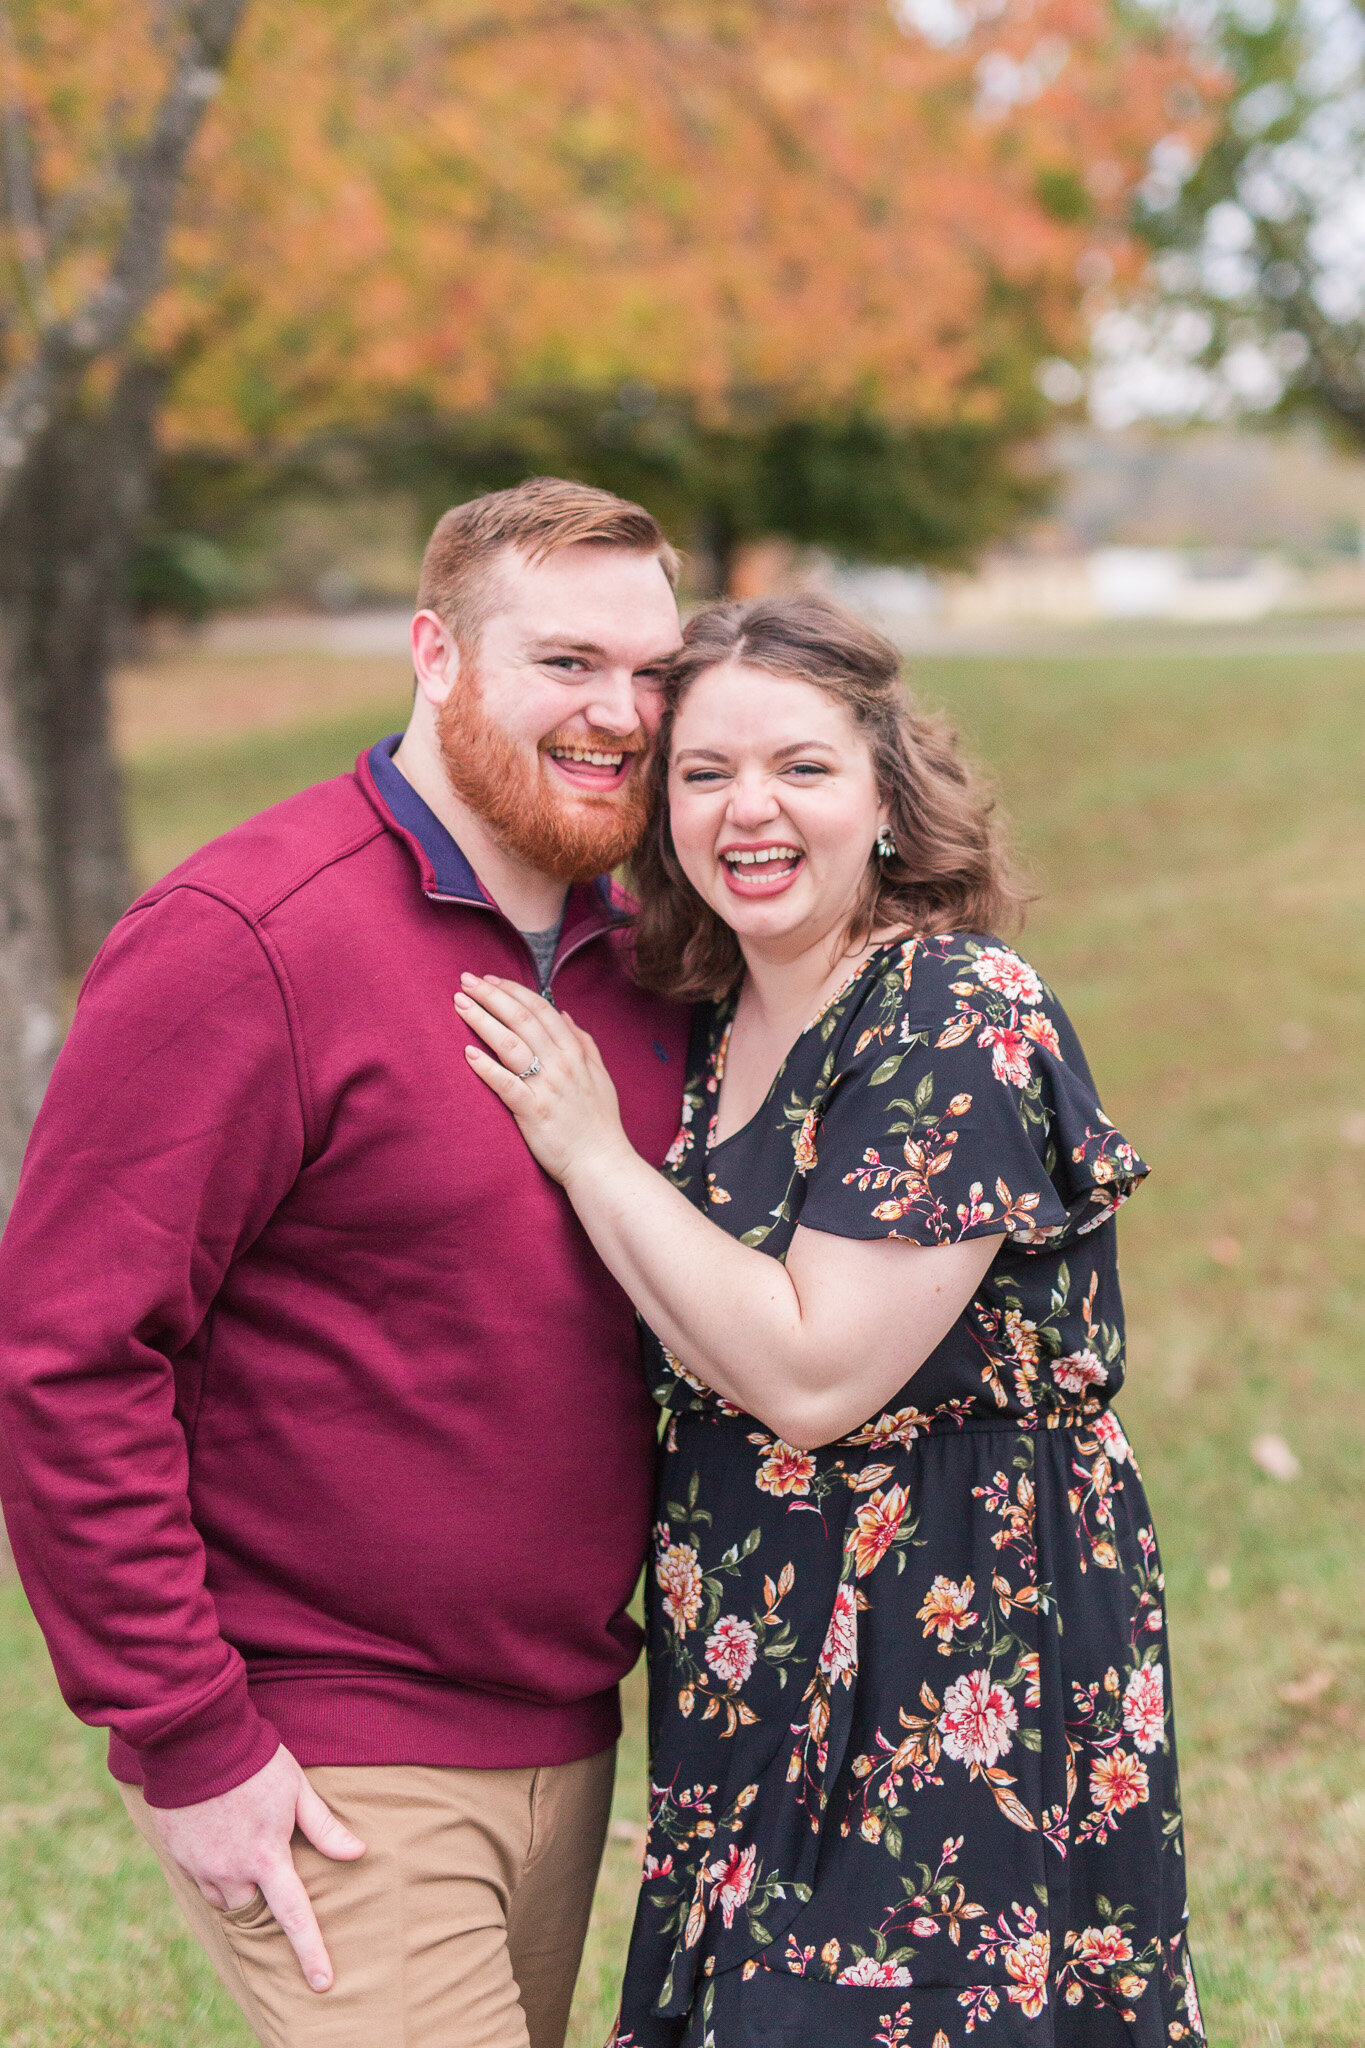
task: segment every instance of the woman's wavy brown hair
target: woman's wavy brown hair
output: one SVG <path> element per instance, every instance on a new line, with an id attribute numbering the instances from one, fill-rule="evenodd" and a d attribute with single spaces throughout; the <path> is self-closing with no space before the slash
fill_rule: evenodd
<path id="1" fill-rule="evenodd" d="M 924 935 L 956 929 L 996 933 L 1019 921 L 1028 896 L 1012 860 L 993 797 L 960 753 L 955 732 L 942 716 L 918 712 L 901 682 L 899 653 L 891 643 L 840 606 L 814 594 L 794 594 L 715 604 L 693 616 L 665 680 L 663 717 L 649 772 L 650 817 L 630 878 L 639 904 L 634 923 L 634 970 L 643 986 L 681 1000 L 720 999 L 734 990 L 744 967 L 736 935 L 689 884 L 675 854 L 669 822 L 667 783 L 673 728 L 679 707 L 700 675 L 730 660 L 813 685 L 847 708 L 869 745 L 897 850 L 887 858 L 873 854 L 847 938 L 851 950 L 863 945 L 874 931 L 893 930 Z"/>

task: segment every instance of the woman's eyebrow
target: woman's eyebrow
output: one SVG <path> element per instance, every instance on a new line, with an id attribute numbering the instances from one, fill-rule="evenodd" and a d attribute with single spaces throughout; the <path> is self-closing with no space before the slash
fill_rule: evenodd
<path id="1" fill-rule="evenodd" d="M 816 740 L 787 743 L 774 751 L 770 758 L 774 760 L 782 760 L 795 756 L 813 753 L 835 755 L 839 751 L 833 744 Z M 731 757 L 721 751 L 696 747 L 678 750 L 674 758 L 678 763 L 688 759 L 722 762 Z"/>

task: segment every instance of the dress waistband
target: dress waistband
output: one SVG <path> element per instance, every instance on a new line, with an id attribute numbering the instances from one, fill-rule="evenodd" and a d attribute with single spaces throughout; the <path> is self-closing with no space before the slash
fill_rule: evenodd
<path id="1" fill-rule="evenodd" d="M 911 1407 L 887 1411 L 839 1441 L 840 1447 L 868 1450 L 910 1443 L 924 1436 L 963 1433 L 1035 1433 L 1039 1431 L 1091 1427 L 1101 1414 L 1108 1412 L 1108 1401 L 1095 1396 L 1070 1402 L 1052 1402 L 1022 1414 L 982 1413 L 974 1398 L 951 1401 L 925 1412 Z"/>

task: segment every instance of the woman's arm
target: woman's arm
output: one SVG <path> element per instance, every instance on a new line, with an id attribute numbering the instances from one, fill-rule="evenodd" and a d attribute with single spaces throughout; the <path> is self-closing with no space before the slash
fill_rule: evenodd
<path id="1" fill-rule="evenodd" d="M 938 1345 L 971 1299 L 1000 1246 L 995 1236 L 927 1249 L 892 1241 L 850 1240 L 798 1226 L 785 1263 L 731 1239 L 633 1151 L 621 1126 L 614 1087 L 591 1038 L 553 1007 L 517 984 L 466 976 L 458 1011 L 499 1057 L 472 1046 L 467 1053 L 476 1071 L 506 1102 L 536 1158 L 564 1188 L 600 1256 L 660 1340 L 714 1390 L 800 1450 L 834 1441 L 879 1411 Z M 518 1078 L 535 1058 L 540 1069 L 528 1080 Z"/>

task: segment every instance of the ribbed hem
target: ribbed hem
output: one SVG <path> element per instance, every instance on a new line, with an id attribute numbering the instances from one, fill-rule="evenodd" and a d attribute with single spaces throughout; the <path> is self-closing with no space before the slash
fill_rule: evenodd
<path id="1" fill-rule="evenodd" d="M 279 1747 L 281 1738 L 250 1699 L 245 1675 L 240 1670 L 234 1683 L 191 1721 L 157 1742 L 135 1749 L 111 1733 L 109 1759 L 111 1773 L 122 1782 L 141 1785 L 149 1805 L 168 1809 L 194 1804 L 234 1789 L 266 1765 Z"/>
<path id="2" fill-rule="evenodd" d="M 264 1765 L 281 1741 L 302 1765 L 409 1765 L 500 1769 L 535 1768 L 577 1761 L 600 1753 L 616 1741 L 622 1728 L 617 1687 L 580 1702 L 557 1706 L 387 1673 L 330 1673 L 249 1680 L 254 1724 L 269 1735 L 268 1745 L 245 1770 L 214 1756 L 217 1783 L 167 1798 L 159 1753 L 136 1750 L 111 1736 L 108 1767 L 120 1782 L 142 1785 L 151 1805 L 181 1805 L 231 1789 Z M 203 1782 L 203 1722 L 195 1728 L 200 1742 L 198 1783 Z"/>

